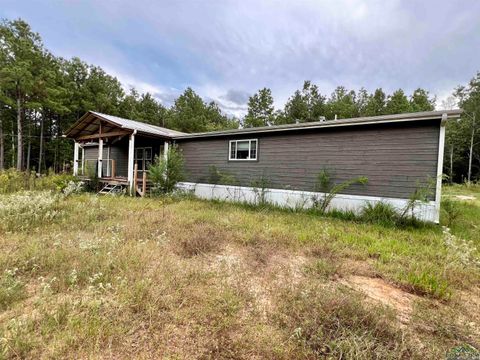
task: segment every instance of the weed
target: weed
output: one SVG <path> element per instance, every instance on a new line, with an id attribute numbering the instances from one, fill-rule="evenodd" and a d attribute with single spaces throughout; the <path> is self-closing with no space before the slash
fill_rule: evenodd
<path id="1" fill-rule="evenodd" d="M 0 217 L 2 221 L 0 224 L 0 230 L 8 231 L 15 230 L 26 230 L 34 226 L 43 225 L 52 221 L 58 214 L 57 205 L 59 200 L 59 196 L 48 191 L 42 192 L 21 192 L 0 197 Z"/>
<path id="2" fill-rule="evenodd" d="M 323 259 L 316 259 L 313 263 L 306 266 L 305 270 L 307 274 L 310 274 L 324 278 L 329 278 L 337 274 L 338 270 L 338 265 L 330 261 Z"/>
<path id="3" fill-rule="evenodd" d="M 327 291 L 323 288 L 303 283 L 298 290 L 285 290 L 280 294 L 279 303 L 280 310 L 277 320 L 280 326 L 290 330 L 291 338 L 301 350 L 304 357 L 343 358 L 369 359 L 374 358 L 409 358 L 412 354 L 410 348 L 404 341 L 402 333 L 393 327 L 393 314 L 383 308 L 365 305 L 358 294 L 343 288 Z"/>
<path id="4" fill-rule="evenodd" d="M 17 273 L 19 268 L 13 268 L 15 269 L 5 270 L 4 274 L 0 278 L 0 310 L 4 310 L 10 307 L 14 303 L 23 299 L 26 297 L 25 287 L 22 281 L 18 277 Z"/>
<path id="5" fill-rule="evenodd" d="M 373 203 L 369 202 L 365 204 L 362 210 L 361 216 L 362 220 L 372 223 L 379 223 L 383 225 L 390 226 L 394 226 L 397 222 L 398 218 L 398 214 L 395 208 L 391 204 L 383 202 L 379 202 Z"/>
<path id="6" fill-rule="evenodd" d="M 419 272 L 410 272 L 406 274 L 405 279 L 408 284 L 413 292 L 422 295 L 432 296 L 431 297 L 445 300 L 449 300 L 452 295 L 452 291 L 447 281 L 427 271 L 421 271 Z"/>
<path id="7" fill-rule="evenodd" d="M 451 227 L 457 219 L 458 218 L 460 217 L 461 213 L 460 206 L 459 208 L 458 204 L 450 199 L 447 198 L 442 200 L 441 205 L 442 212 L 444 215 L 444 220 L 447 227 Z"/>
<path id="8" fill-rule="evenodd" d="M 267 207 L 269 205 L 268 196 L 269 191 L 268 188 L 269 188 L 271 183 L 269 179 L 264 175 L 261 176 L 261 177 L 253 181 L 251 185 L 253 189 L 255 196 L 255 204 L 260 207 L 263 208 Z"/>
<path id="9" fill-rule="evenodd" d="M 480 351 L 467 344 L 463 344 L 463 345 L 455 347 L 448 352 L 446 359 L 449 360 L 473 360 L 480 359 Z"/>
<path id="10" fill-rule="evenodd" d="M 188 234 L 188 235 L 177 240 L 178 251 L 182 256 L 190 257 L 202 254 L 206 254 L 218 250 L 221 244 L 225 239 L 222 238 L 222 234 L 212 227 L 199 224 L 195 224 L 195 231 Z"/>
<path id="11" fill-rule="evenodd" d="M 480 269 L 474 261 L 478 256 L 478 205 L 474 201 L 458 202 L 462 215 L 445 235 L 438 226 L 402 227 L 355 221 L 319 215 L 319 211 L 295 212 L 270 205 L 264 207 L 208 201 L 170 195 L 161 198 L 97 197 L 90 194 L 62 194 L 35 192 L 0 195 L 1 205 L 17 201 L 11 226 L 0 235 L 0 295 L 5 299 L 0 315 L 0 358 L 98 358 L 115 356 L 121 358 L 364 358 L 441 358 L 453 347 L 463 343 L 474 345 L 480 319 L 477 310 Z M 421 296 L 411 297 L 426 305 L 415 309 L 410 321 L 399 326 L 393 310 L 375 306 L 375 299 L 344 287 L 336 280 L 339 275 L 379 276 Z M 56 215 L 38 222 L 33 214 L 44 212 L 37 207 L 38 197 L 56 197 L 51 209 Z M 23 210 L 23 205 L 36 210 Z M 463 187 L 451 191 L 467 191 Z"/>
<path id="12" fill-rule="evenodd" d="M 355 184 L 359 184 L 364 185 L 368 183 L 368 178 L 363 176 L 348 180 L 344 182 L 336 184 L 333 181 L 331 173 L 327 169 L 323 169 L 318 173 L 314 191 L 324 193 L 317 195 L 313 196 L 312 200 L 314 207 L 319 210 L 322 214 L 326 212 L 330 204 L 335 197 L 344 190 L 350 187 Z"/>

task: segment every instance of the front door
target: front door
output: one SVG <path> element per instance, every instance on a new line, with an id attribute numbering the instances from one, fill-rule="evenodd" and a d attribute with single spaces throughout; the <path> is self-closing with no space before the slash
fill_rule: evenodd
<path id="1" fill-rule="evenodd" d="M 142 176 L 144 171 L 147 171 L 149 167 L 152 162 L 152 148 L 150 147 L 137 147 L 135 150 L 135 158 L 134 160 L 137 165 L 138 172 L 139 176 Z"/>

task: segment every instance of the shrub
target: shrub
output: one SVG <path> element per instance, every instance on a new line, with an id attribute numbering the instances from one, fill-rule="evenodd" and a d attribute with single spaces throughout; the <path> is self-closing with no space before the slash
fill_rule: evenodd
<path id="1" fill-rule="evenodd" d="M 317 176 L 317 178 L 314 191 L 324 193 L 321 195 L 316 195 L 312 198 L 313 206 L 322 213 L 325 213 L 328 207 L 337 194 L 355 184 L 359 184 L 364 185 L 368 183 L 368 178 L 363 176 L 351 179 L 341 183 L 335 184 L 330 173 L 327 169 L 322 169 Z"/>
<path id="2" fill-rule="evenodd" d="M 35 185 L 35 174 L 27 172 L 20 172 L 14 169 L 7 169 L 9 170 L 0 171 L 0 193 L 6 194 L 7 193 L 11 193 L 23 190 L 28 190 L 32 189 Z"/>
<path id="3" fill-rule="evenodd" d="M 172 193 L 176 186 L 176 184 L 184 179 L 184 160 L 183 156 L 176 146 L 171 146 L 169 149 L 166 157 L 156 157 L 154 163 L 149 168 L 149 176 L 153 184 L 153 193 L 160 194 Z"/>
<path id="4" fill-rule="evenodd" d="M 473 347 L 467 344 L 463 344 L 454 348 L 449 351 L 446 357 L 447 360 L 471 360 L 480 359 L 480 351 L 479 351 Z"/>
<path id="5" fill-rule="evenodd" d="M 6 194 L 26 190 L 45 190 L 62 191 L 67 187 L 70 182 L 78 182 L 78 179 L 72 175 L 64 173 L 59 174 L 51 173 L 47 175 L 42 175 L 38 177 L 34 172 L 20 172 L 14 169 L 8 169 L 10 170 L 0 171 L 0 194 Z"/>
<path id="6" fill-rule="evenodd" d="M 253 181 L 252 180 L 251 186 L 253 187 L 253 191 L 255 195 L 255 202 L 258 206 L 262 207 L 266 207 L 268 204 L 268 197 L 267 199 L 268 190 L 266 190 L 270 187 L 271 183 L 269 179 L 264 175 L 261 176 L 261 177 Z"/>
<path id="7" fill-rule="evenodd" d="M 441 206 L 442 211 L 444 215 L 444 217 L 445 223 L 447 227 L 451 227 L 457 218 L 461 215 L 461 211 L 457 203 L 456 203 L 450 199 L 443 199 Z"/>
<path id="8" fill-rule="evenodd" d="M 46 176 L 40 176 L 36 181 L 36 185 L 31 189 L 42 190 L 53 190 L 58 192 L 63 191 L 71 182 L 76 183 L 80 181 L 73 175 L 64 173 L 58 174 L 52 173 Z"/>
<path id="9" fill-rule="evenodd" d="M 386 225 L 395 225 L 398 218 L 398 215 L 395 209 L 391 204 L 383 202 L 378 202 L 374 203 L 366 203 L 362 210 L 361 216 L 364 221 L 374 223 L 378 223 Z"/>
<path id="10" fill-rule="evenodd" d="M 86 165 L 86 171 L 88 179 L 89 179 L 87 183 L 87 190 L 89 191 L 96 192 L 99 190 L 100 186 L 100 182 L 98 176 L 97 170 L 97 166 L 96 162 L 94 163 L 87 162 Z"/>

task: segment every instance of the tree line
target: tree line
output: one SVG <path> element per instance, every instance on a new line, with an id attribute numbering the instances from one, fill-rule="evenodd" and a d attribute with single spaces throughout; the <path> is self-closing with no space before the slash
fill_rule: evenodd
<path id="1" fill-rule="evenodd" d="M 271 89 L 263 88 L 249 98 L 247 113 L 243 118 L 232 118 L 223 113 L 217 103 L 204 101 L 193 89 L 187 88 L 174 102 L 172 106 L 166 107 L 150 93 L 140 93 L 132 87 L 127 93 L 118 79 L 108 74 L 102 68 L 87 63 L 78 58 L 66 59 L 56 56 L 46 49 L 39 34 L 32 31 L 29 25 L 21 19 L 0 22 L 0 169 L 14 167 L 20 170 L 32 170 L 43 172 L 50 168 L 59 172 L 72 160 L 72 142 L 62 137 L 63 132 L 88 110 L 96 111 L 140 121 L 184 132 L 198 132 L 246 127 L 267 126 L 335 119 L 434 110 L 437 98 L 431 96 L 427 90 L 419 88 L 408 96 L 401 88 L 389 95 L 379 88 L 370 94 L 365 88 L 355 91 L 339 86 L 328 96 L 322 94 L 318 86 L 309 81 L 304 81 L 303 88 L 294 92 L 282 109 L 275 109 Z M 458 182 L 467 176 L 469 165 L 472 179 L 478 177 L 480 160 L 477 128 L 480 121 L 464 120 L 458 123 L 450 124 L 446 144 L 446 173 Z M 480 109 L 478 97 L 480 78 L 479 74 L 467 85 L 456 89 L 451 101 L 445 107 L 458 103 L 472 116 Z"/>
<path id="2" fill-rule="evenodd" d="M 249 98 L 247 114 L 243 120 L 243 126 L 250 127 L 278 125 L 326 120 L 343 119 L 357 117 L 404 113 L 422 111 L 430 111 L 435 109 L 435 97 L 431 97 L 428 91 L 418 88 L 409 98 L 401 88 L 389 96 L 380 88 L 371 93 L 363 88 L 357 92 L 349 90 L 342 86 L 338 86 L 328 98 L 320 92 L 318 86 L 309 81 L 305 81 L 302 90 L 296 90 L 286 103 L 283 110 L 275 110 L 273 97 L 270 89 L 264 88 Z"/>

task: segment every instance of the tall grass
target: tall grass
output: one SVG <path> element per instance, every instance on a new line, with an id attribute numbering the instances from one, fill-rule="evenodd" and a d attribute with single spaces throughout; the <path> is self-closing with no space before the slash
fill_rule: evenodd
<path id="1" fill-rule="evenodd" d="M 35 226 L 45 226 L 60 214 L 57 208 L 59 199 L 59 195 L 49 191 L 35 192 L 37 191 L 23 191 L 13 194 L 0 196 L 0 217 L 2 220 L 0 223 L 0 231 L 22 231 L 30 229 Z"/>
<path id="2" fill-rule="evenodd" d="M 480 269 L 472 262 L 478 255 L 471 240 L 468 244 L 469 257 L 453 255 L 454 251 L 465 253 L 464 241 L 450 237 L 437 227 L 406 228 L 320 216 L 306 212 L 291 212 L 273 208 L 258 208 L 186 198 L 125 198 L 98 197 L 87 194 L 64 196 L 54 192 L 23 192 L 0 195 L 1 204 L 15 203 L 11 224 L 0 232 L 0 358 L 270 358 L 278 359 L 345 358 L 441 358 L 452 348 L 466 342 L 475 347 L 475 328 L 480 320 L 473 306 L 478 296 Z M 352 276 L 375 277 L 414 294 L 404 293 L 425 305 L 415 310 L 410 323 L 399 325 L 395 310 L 374 298 L 343 286 Z M 48 214 L 52 209 L 56 215 L 37 221 L 34 214 Z M 477 230 L 472 224 L 462 229 L 472 237 Z M 51 203 L 51 207 L 34 204 Z"/>
<path id="3" fill-rule="evenodd" d="M 48 190 L 61 191 L 72 181 L 77 181 L 74 176 L 67 174 L 57 174 L 51 173 L 47 175 L 38 176 L 33 172 L 20 172 L 13 169 L 0 171 L 0 194 L 5 194 L 12 193 L 24 190 Z"/>

